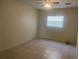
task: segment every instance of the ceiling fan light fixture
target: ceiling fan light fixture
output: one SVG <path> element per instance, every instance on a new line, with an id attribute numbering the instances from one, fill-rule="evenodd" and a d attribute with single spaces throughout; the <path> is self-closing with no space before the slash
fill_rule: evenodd
<path id="1" fill-rule="evenodd" d="M 51 4 L 45 4 L 45 8 L 51 8 Z"/>
<path id="2" fill-rule="evenodd" d="M 43 0 L 44 6 L 46 8 L 51 8 L 51 4 L 52 0 Z"/>

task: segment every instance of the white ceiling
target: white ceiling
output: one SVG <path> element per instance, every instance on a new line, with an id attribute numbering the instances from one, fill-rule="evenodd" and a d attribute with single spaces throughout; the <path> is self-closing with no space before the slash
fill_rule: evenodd
<path id="1" fill-rule="evenodd" d="M 78 3 L 78 0 L 51 0 L 54 2 L 61 2 L 58 4 L 52 4 L 52 8 L 66 8 L 77 7 Z M 43 4 L 39 2 L 36 2 L 41 0 L 18 0 L 20 1 L 30 5 L 35 8 L 38 9 L 44 9 Z M 72 3 L 70 5 L 66 5 L 65 3 Z"/>

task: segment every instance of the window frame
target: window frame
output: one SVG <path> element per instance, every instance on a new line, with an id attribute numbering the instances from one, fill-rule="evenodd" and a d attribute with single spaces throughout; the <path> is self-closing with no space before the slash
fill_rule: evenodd
<path id="1" fill-rule="evenodd" d="M 54 16 L 47 16 L 47 21 L 46 26 L 49 28 L 64 28 L 64 16 L 60 15 L 62 16 L 59 15 Z M 55 26 L 48 26 L 48 17 L 57 17 L 58 16 L 59 17 L 63 17 L 62 22 L 62 26 L 61 27 Z"/>

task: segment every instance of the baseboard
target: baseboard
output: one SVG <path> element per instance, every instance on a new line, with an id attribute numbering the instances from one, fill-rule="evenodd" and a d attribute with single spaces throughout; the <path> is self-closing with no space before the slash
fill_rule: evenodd
<path id="1" fill-rule="evenodd" d="M 33 38 L 32 40 L 31 40 L 20 42 L 14 45 L 12 45 L 6 48 L 0 49 L 0 52 L 7 50 L 11 48 L 12 48 L 16 47 L 25 43 L 28 43 L 34 40 Z"/>

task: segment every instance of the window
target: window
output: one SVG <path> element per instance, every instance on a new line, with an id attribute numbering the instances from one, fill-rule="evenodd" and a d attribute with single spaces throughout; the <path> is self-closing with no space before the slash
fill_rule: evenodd
<path id="1" fill-rule="evenodd" d="M 54 27 L 63 28 L 63 26 L 64 16 L 47 16 L 47 27 Z"/>

